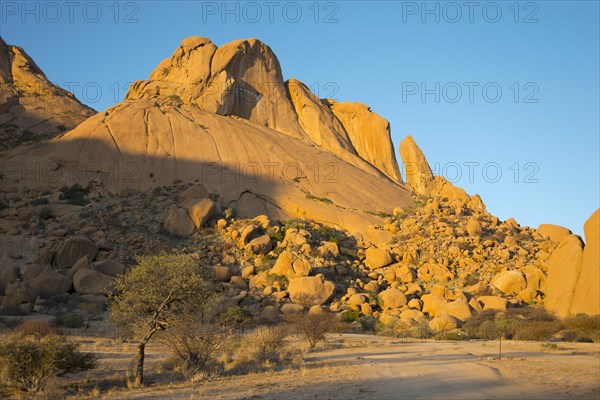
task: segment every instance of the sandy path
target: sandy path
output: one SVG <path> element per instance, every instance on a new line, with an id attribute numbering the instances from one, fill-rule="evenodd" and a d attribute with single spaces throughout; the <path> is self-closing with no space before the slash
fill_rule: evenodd
<path id="1" fill-rule="evenodd" d="M 548 351 L 538 343 L 518 342 L 505 342 L 503 348 L 504 360 L 494 360 L 498 350 L 498 342 L 417 342 L 409 343 L 357 335 L 345 335 L 343 347 L 308 353 L 304 367 L 241 376 L 221 377 L 198 384 L 179 384 L 168 387 L 150 387 L 140 390 L 115 393 L 110 398 L 145 399 L 299 399 L 376 399 L 380 400 L 393 399 L 528 399 L 532 400 L 551 399 L 600 399 L 600 344 L 561 344 L 562 348 Z"/>

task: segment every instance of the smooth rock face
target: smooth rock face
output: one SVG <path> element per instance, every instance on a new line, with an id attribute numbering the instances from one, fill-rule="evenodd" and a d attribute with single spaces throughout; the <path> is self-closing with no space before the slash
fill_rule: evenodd
<path id="1" fill-rule="evenodd" d="M 399 149 L 400 155 L 404 165 L 405 170 L 404 173 L 406 182 L 410 184 L 418 194 L 429 194 L 429 187 L 433 181 L 433 174 L 423 153 L 414 140 L 409 134 L 406 138 L 401 141 Z"/>
<path id="2" fill-rule="evenodd" d="M 73 267 L 75 264 L 81 257 L 86 256 L 92 261 L 98 252 L 96 245 L 90 240 L 81 236 L 77 236 L 68 239 L 62 246 L 56 255 L 55 260 L 56 263 L 59 268 L 67 269 Z"/>
<path id="3" fill-rule="evenodd" d="M 335 116 L 339 119 L 347 133 L 354 148 L 359 156 L 377 168 L 382 172 L 393 180 L 400 182 L 402 181 L 391 138 L 390 127 L 389 122 L 377 114 L 371 111 L 367 105 L 361 103 L 339 102 L 328 100 L 328 103 Z"/>
<path id="4" fill-rule="evenodd" d="M 561 226 L 549 224 L 542 224 L 538 227 L 537 231 L 541 236 L 546 237 L 555 242 L 561 242 L 564 238 L 573 233 L 568 229 Z"/>
<path id="5" fill-rule="evenodd" d="M 67 166 L 94 164 L 98 169 L 100 178 L 112 193 L 127 188 L 145 191 L 159 185 L 170 185 L 176 178 L 188 183 L 201 178 L 202 184 L 220 195 L 220 201 L 235 209 L 239 216 L 250 217 L 263 214 L 273 219 L 307 218 L 345 228 L 351 231 L 361 231 L 381 219 L 364 211 L 390 211 L 396 206 L 407 208 L 414 204 L 410 194 L 404 187 L 385 178 L 362 170 L 321 149 L 277 132 L 242 120 L 223 117 L 189 106 L 157 105 L 155 101 L 142 100 L 120 104 L 89 119 L 63 137 L 48 143 L 36 144 L 37 160 L 30 158 L 32 149 L 14 149 L 18 155 L 7 157 L 7 161 L 24 163 L 25 168 L 34 168 L 34 162 L 52 162 Z M 68 181 L 52 182 L 19 179 L 20 183 L 50 189 L 73 183 L 67 180 L 72 174 L 57 169 L 56 174 Z M 117 165 L 122 168 L 136 164 L 136 181 L 131 182 L 113 172 Z M 303 179 L 300 188 L 293 178 L 311 175 L 311 179 Z M 315 165 L 320 167 L 319 180 L 313 177 Z M 330 202 L 318 201 L 325 196 Z M 324 168 L 335 165 L 335 171 Z M 289 168 L 290 160 L 294 160 L 293 168 Z M 243 171 L 249 164 L 253 168 Z"/>
<path id="6" fill-rule="evenodd" d="M 404 293 L 398 289 L 393 288 L 389 288 L 379 293 L 378 299 L 381 304 L 382 310 L 398 308 L 403 306 L 407 304 L 407 299 Z"/>
<path id="7" fill-rule="evenodd" d="M 355 154 L 356 153 L 348 135 L 342 124 L 330 108 L 319 99 L 301 82 L 292 78 L 286 82 L 286 88 L 298 117 L 300 125 L 313 142 L 324 149 L 339 155 L 348 152 Z"/>
<path id="8" fill-rule="evenodd" d="M 552 254 L 548 263 L 548 278 L 546 284 L 546 289 L 545 308 L 561 317 L 566 317 L 570 315 L 570 310 L 577 283 L 580 278 L 583 258 L 583 244 L 580 238 L 574 235 L 570 235 L 562 241 Z"/>
<path id="9" fill-rule="evenodd" d="M 581 274 L 576 286 L 571 305 L 570 312 L 573 316 L 579 313 L 584 313 L 590 315 L 596 315 L 600 314 L 600 215 L 600 209 L 597 209 L 584 224 L 584 230 L 586 242 L 583 254 Z"/>
<path id="10" fill-rule="evenodd" d="M 114 278 L 92 270 L 84 269 L 79 269 L 73 277 L 73 285 L 76 292 L 80 294 L 104 294 L 111 288 Z"/>
<path id="11" fill-rule="evenodd" d="M 288 286 L 288 290 L 290 298 L 294 303 L 310 307 L 314 305 L 321 305 L 327 301 L 333 294 L 335 290 L 335 285 L 331 282 L 317 276 L 312 277 L 304 277 L 293 279 Z"/>
<path id="12" fill-rule="evenodd" d="M 20 47 L 8 45 L 0 38 L 0 148 L 11 148 L 21 144 L 33 142 L 54 137 L 73 128 L 87 118 L 95 114 L 94 110 L 82 104 L 69 92 L 51 83 L 37 65 Z"/>

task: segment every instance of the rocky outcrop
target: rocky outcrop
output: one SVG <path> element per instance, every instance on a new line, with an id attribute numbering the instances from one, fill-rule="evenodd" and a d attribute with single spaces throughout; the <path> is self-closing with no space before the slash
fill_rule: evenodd
<path id="1" fill-rule="evenodd" d="M 416 193 L 421 194 L 429 194 L 430 188 L 433 182 L 433 174 L 425 156 L 412 137 L 409 134 L 406 138 L 402 140 L 399 147 L 399 151 L 404 167 L 404 180 L 412 186 Z"/>
<path id="2" fill-rule="evenodd" d="M 553 252 L 548 264 L 548 277 L 546 285 L 546 291 L 545 308 L 553 312 L 562 317 L 570 316 L 570 307 L 577 283 L 581 273 L 581 267 L 583 256 L 583 244 L 580 238 L 574 235 L 568 235 Z"/>
<path id="3" fill-rule="evenodd" d="M 327 100 L 327 103 L 346 131 L 351 142 L 358 155 L 395 181 L 402 181 L 391 137 L 389 122 L 376 113 L 372 112 L 368 106 L 362 103 L 338 102 L 331 100 Z"/>
<path id="4" fill-rule="evenodd" d="M 42 71 L 22 48 L 6 44 L 0 36 L 0 148 L 10 148 L 20 145 L 54 137 L 77 126 L 80 122 L 93 115 L 95 111 L 79 102 L 73 94 L 51 83 Z"/>
<path id="5" fill-rule="evenodd" d="M 454 185 L 441 176 L 434 176 L 423 153 L 412 137 L 409 134 L 400 144 L 399 152 L 405 168 L 406 182 L 408 182 L 416 194 L 420 195 L 444 198 L 445 197 L 451 199 L 459 208 L 468 204 L 469 207 L 479 212 L 485 212 L 485 206 L 478 195 L 470 196 L 461 188 Z"/>
<path id="6" fill-rule="evenodd" d="M 590 315 L 600 314 L 600 262 L 600 232 L 600 209 L 597 209 L 585 223 L 584 228 L 586 242 L 585 246 L 579 237 L 575 235 L 570 235 L 563 239 L 553 253 L 548 263 L 548 278 L 546 284 L 546 294 L 545 307 L 561 317 L 565 317 L 582 313 Z"/>
<path id="7" fill-rule="evenodd" d="M 573 233 L 570 230 L 564 227 L 556 225 L 550 224 L 541 224 L 537 229 L 537 233 L 544 237 L 549 239 L 555 242 L 559 243 L 569 235 Z"/>
<path id="8" fill-rule="evenodd" d="M 287 95 L 279 62 L 269 46 L 257 39 L 239 40 L 217 47 L 209 39 L 202 37 L 190 37 L 184 40 L 172 56 L 162 61 L 150 75 L 149 80 L 133 82 L 124 100 L 133 100 L 147 98 L 167 97 L 185 104 L 192 104 L 212 113 L 237 116 L 253 122 L 261 126 L 266 126 L 297 138 L 304 138 L 304 133 L 297 120 L 296 113 Z"/>
<path id="9" fill-rule="evenodd" d="M 597 209 L 584 225 L 584 231 L 586 242 L 583 255 L 580 279 L 578 280 L 570 309 L 572 316 L 581 313 L 592 315 L 600 315 L 600 209 Z"/>

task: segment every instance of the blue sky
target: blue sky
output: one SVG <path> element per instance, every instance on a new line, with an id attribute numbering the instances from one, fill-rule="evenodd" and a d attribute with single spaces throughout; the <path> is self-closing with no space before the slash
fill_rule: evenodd
<path id="1" fill-rule="evenodd" d="M 600 204 L 599 33 L 599 1 L 504 1 L 490 2 L 384 1 L 249 1 L 139 1 L 75 2 L 70 7 L 63 2 L 1 1 L 1 33 L 6 42 L 24 47 L 54 83 L 71 88 L 78 98 L 100 111 L 121 100 L 128 82 L 146 78 L 160 61 L 170 55 L 184 37 L 195 35 L 206 36 L 218 45 L 240 38 L 257 37 L 270 45 L 278 56 L 285 78 L 294 77 L 308 84 L 320 97 L 332 97 L 342 101 L 361 101 L 390 121 L 395 145 L 410 133 L 426 154 L 432 167 L 472 194 L 479 193 L 491 212 L 503 219 L 514 217 L 523 225 L 561 224 L 582 235 L 582 224 Z"/>

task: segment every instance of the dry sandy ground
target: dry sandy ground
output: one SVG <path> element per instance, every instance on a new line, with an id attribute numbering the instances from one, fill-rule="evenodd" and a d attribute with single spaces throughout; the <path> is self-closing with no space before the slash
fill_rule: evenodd
<path id="1" fill-rule="evenodd" d="M 161 384 L 163 355 L 152 353 L 147 358 L 147 379 L 148 387 L 136 390 L 116 389 L 100 392 L 100 398 L 124 399 L 367 399 L 600 399 L 600 344 L 562 343 L 553 349 L 536 342 L 503 342 L 503 360 L 497 360 L 499 342 L 409 342 L 363 335 L 343 335 L 324 347 L 306 354 L 304 363 L 283 370 L 214 378 L 208 381 L 196 383 Z M 96 342 L 96 351 L 102 352 L 103 358 L 101 368 L 92 372 L 96 382 L 102 382 L 101 391 L 112 380 L 122 386 L 124 372 L 132 359 L 133 347 L 125 345 L 98 348 Z"/>

